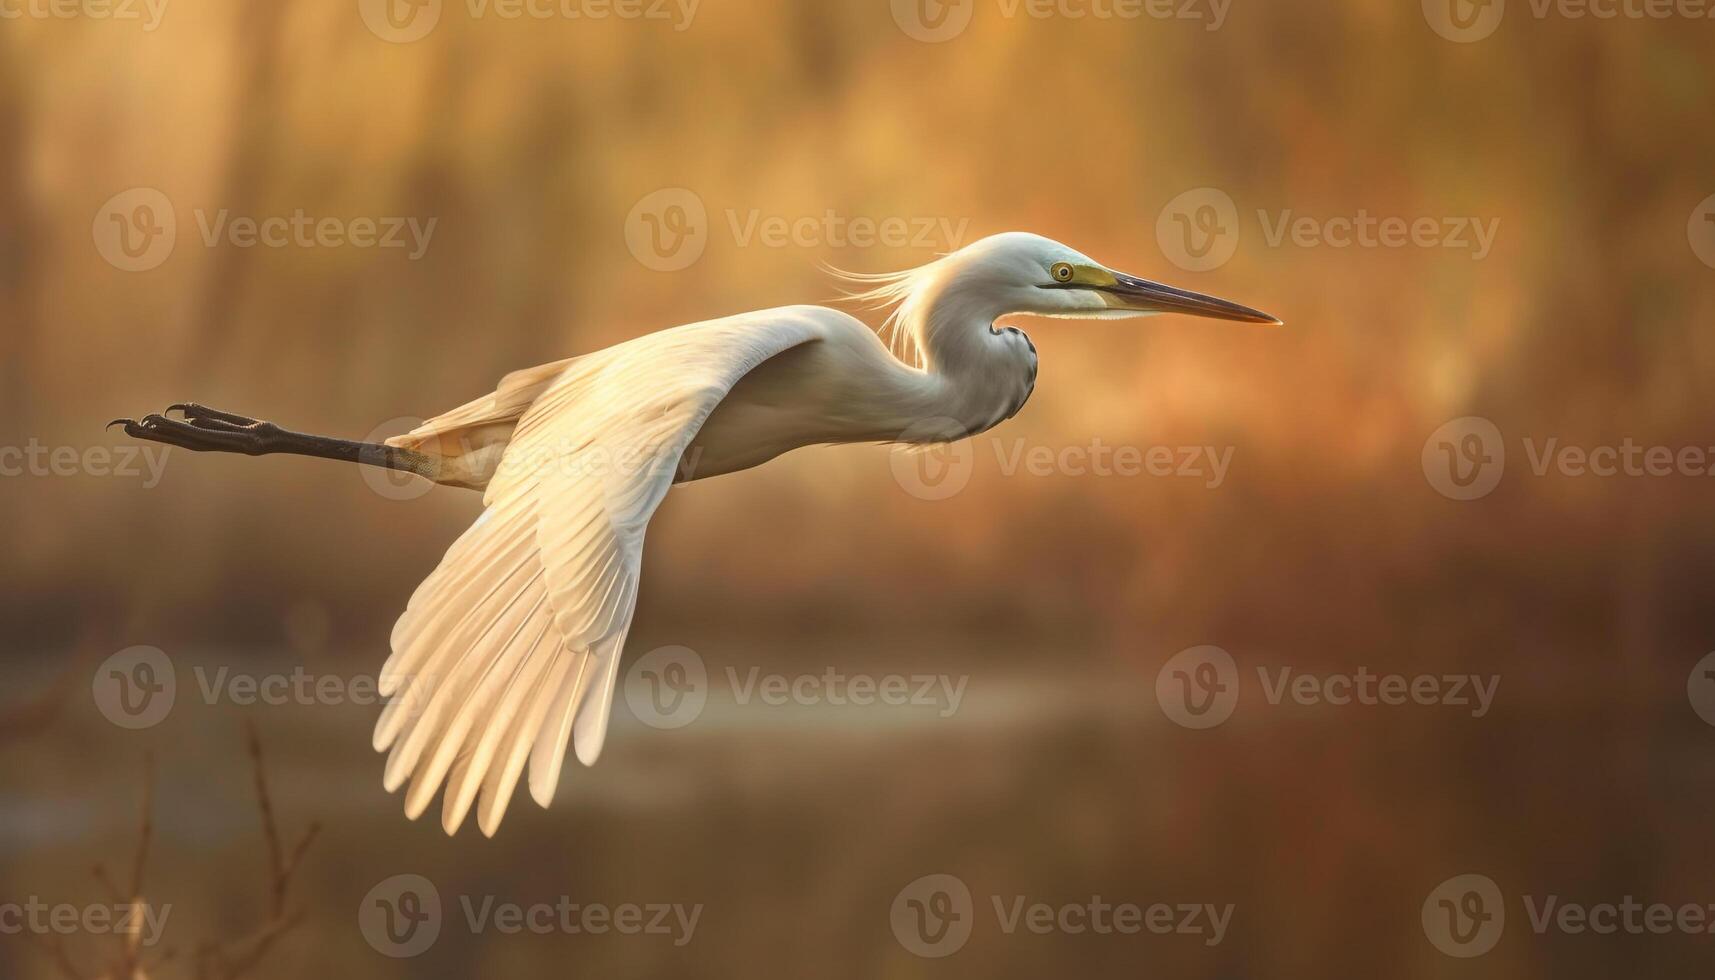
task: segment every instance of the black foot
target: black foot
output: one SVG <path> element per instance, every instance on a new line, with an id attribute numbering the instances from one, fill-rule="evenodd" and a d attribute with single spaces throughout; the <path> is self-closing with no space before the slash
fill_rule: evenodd
<path id="1" fill-rule="evenodd" d="M 251 418 L 213 409 L 194 403 L 175 403 L 167 408 L 164 414 L 171 416 L 174 411 L 181 413 L 184 419 L 195 424 L 212 423 L 201 427 L 224 429 L 230 431 L 234 429 L 246 429 L 267 424 Z"/>
<path id="2" fill-rule="evenodd" d="M 149 414 L 138 420 L 122 418 L 109 423 L 108 427 L 119 425 L 131 437 L 196 451 L 211 451 L 261 455 L 271 451 L 280 430 L 273 424 L 191 403 L 169 405 L 168 413 L 177 411 L 183 415 L 182 419 L 172 418 L 165 414 Z"/>

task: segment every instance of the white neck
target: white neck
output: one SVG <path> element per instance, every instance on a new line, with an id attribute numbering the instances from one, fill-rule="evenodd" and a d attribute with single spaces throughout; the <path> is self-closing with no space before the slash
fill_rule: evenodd
<path id="1" fill-rule="evenodd" d="M 1028 339 L 1015 330 L 997 331 L 993 323 L 1005 313 L 986 300 L 981 289 L 956 279 L 925 278 L 902 301 L 893 321 L 893 329 L 911 341 L 921 370 L 904 369 L 898 381 L 911 391 L 901 403 L 910 406 L 907 428 L 920 430 L 924 419 L 951 419 L 964 433 L 973 434 L 988 429 L 1017 411 L 1033 387 L 1036 358 Z M 906 441 L 938 441 L 933 438 L 911 439 Z"/>

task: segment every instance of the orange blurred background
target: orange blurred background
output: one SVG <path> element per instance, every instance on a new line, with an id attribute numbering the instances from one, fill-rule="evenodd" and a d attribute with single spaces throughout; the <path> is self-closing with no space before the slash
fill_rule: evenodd
<path id="1" fill-rule="evenodd" d="M 1708 20 L 1575 18 L 1516 0 L 1491 36 L 1450 41 L 1415 2 L 1360 0 L 1311 5 L 1176 3 L 1186 16 L 1103 17 L 1081 0 L 1037 16 L 1004 0 L 836 3 L 722 0 L 597 19 L 588 0 L 513 19 L 474 0 L 380 14 L 366 3 L 169 0 L 159 19 L 44 15 L 16 0 L 0 31 L 0 443 L 77 457 L 0 476 L 3 715 L 71 690 L 49 721 L 0 738 L 0 900 L 100 901 L 91 861 L 128 862 L 145 752 L 159 767 L 149 897 L 175 908 L 167 946 L 244 932 L 267 888 L 240 724 L 259 725 L 283 822 L 324 824 L 292 890 L 304 917 L 258 967 L 258 976 L 1122 976 L 1692 976 L 1709 964 L 1708 936 L 1534 933 L 1517 897 L 1715 903 L 1705 825 L 1715 791 L 1715 738 L 1687 673 L 1715 644 L 1715 534 L 1706 473 L 1610 478 L 1532 472 L 1536 446 L 1711 446 L 1715 248 L 1698 221 L 1715 189 Z M 1116 324 L 1020 319 L 1042 355 L 1038 390 L 1019 417 L 975 441 L 968 486 L 943 500 L 912 493 L 885 447 L 818 449 L 673 492 L 654 520 L 628 660 L 665 645 L 689 646 L 709 667 L 712 703 L 695 725 L 660 731 L 618 708 L 602 764 L 569 769 L 552 810 L 518 802 L 495 841 L 406 821 L 381 787 L 371 705 L 206 703 L 192 674 L 373 676 L 408 594 L 480 507 L 476 494 L 377 483 L 333 462 L 171 453 L 158 473 L 106 474 L 95 461 L 132 443 L 101 425 L 187 399 L 330 435 L 377 438 L 487 392 L 502 374 L 687 321 L 839 295 L 821 266 L 884 272 L 1012 228 L 1053 236 L 1111 266 L 1263 308 L 1287 321 L 1277 330 L 1168 318 Z M 701 903 L 694 940 L 469 930 L 453 896 L 514 902 Z M 1226 937 L 1005 932 L 991 898 L 1232 904 Z M 1498 676 L 1495 708 L 1269 704 L 1257 668 L 1313 673 Z M 786 675 L 926 673 L 969 681 L 959 710 L 737 703 L 728 670 Z M 1232 721 L 1203 732 L 1174 725 L 1157 701 L 1156 674 L 1176 652 L 1209 643 L 1231 652 L 1244 680 Z M 180 677 L 172 715 L 143 731 L 110 725 L 88 692 L 99 660 L 135 644 L 164 650 Z M 435 882 L 450 915 L 430 952 L 392 960 L 366 942 L 357 911 L 376 882 L 408 872 Z M 1504 938 L 1480 959 L 1444 956 L 1419 914 L 1439 882 L 1475 871 L 1512 896 Z M 936 872 L 958 876 L 976 897 L 970 941 L 947 958 L 918 957 L 889 926 L 902 887 Z M 1007 470 L 1019 448 L 1078 453 L 1095 446 L 1229 449 L 1225 478 Z M 1507 441 L 1505 478 L 1480 500 L 1450 500 L 1423 459 L 1433 432 L 1466 415 L 1490 419 Z M 341 230 L 342 244 L 245 245 L 231 222 L 303 215 Z M 1174 238 L 1187 191 L 1194 225 L 1224 196 L 1227 261 L 1203 270 Z M 1430 220 L 1433 244 L 1339 245 L 1339 219 Z M 0 975 L 52 977 L 52 957 L 0 935 Z M 362 221 L 428 230 L 421 247 L 360 247 Z M 852 244 L 858 217 L 911 227 L 905 243 Z M 1465 218 L 1496 233 L 1486 251 L 1448 239 Z M 955 37 L 920 40 L 934 16 L 970 17 Z M 171 218 L 172 245 L 124 250 Z M 95 973 L 101 938 L 66 940 Z M 677 228 L 696 254 L 652 248 Z"/>

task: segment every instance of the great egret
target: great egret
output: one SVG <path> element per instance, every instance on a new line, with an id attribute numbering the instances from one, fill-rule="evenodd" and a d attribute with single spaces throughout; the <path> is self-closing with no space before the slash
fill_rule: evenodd
<path id="1" fill-rule="evenodd" d="M 1022 331 L 995 323 L 1010 314 L 1107 319 L 1175 312 L 1252 323 L 1280 323 L 1258 310 L 1116 272 L 1057 242 L 1024 232 L 991 236 L 906 273 L 848 277 L 863 287 L 855 295 L 892 308 L 887 323 L 905 349 L 896 358 L 875 332 L 844 312 L 809 305 L 766 310 L 664 330 L 599 351 L 509 374 L 493 392 L 378 445 L 293 433 L 264 422 L 187 403 L 121 425 L 130 436 L 193 450 L 334 457 L 411 472 L 441 484 L 485 490 L 485 510 L 418 588 L 395 625 L 380 687 L 391 698 L 374 729 L 374 749 L 388 752 L 383 782 L 390 793 L 409 781 L 404 810 L 415 820 L 445 782 L 442 828 L 454 834 L 480 796 L 478 824 L 485 836 L 495 833 L 528 759 L 530 794 L 545 808 L 553 797 L 569 741 L 583 765 L 595 763 L 604 742 L 621 653 L 635 607 L 646 524 L 671 485 L 753 467 L 792 449 L 817 444 L 946 441 L 987 430 L 1018 412 L 1032 392 L 1037 370 L 1036 348 Z"/>

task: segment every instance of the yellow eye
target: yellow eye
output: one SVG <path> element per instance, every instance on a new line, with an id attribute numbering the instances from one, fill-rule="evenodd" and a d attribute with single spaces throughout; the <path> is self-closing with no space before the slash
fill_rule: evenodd
<path id="1" fill-rule="evenodd" d="M 1071 282 L 1074 274 L 1074 270 L 1070 264 L 1062 262 L 1053 265 L 1050 271 L 1053 278 L 1056 282 L 1063 283 Z"/>

